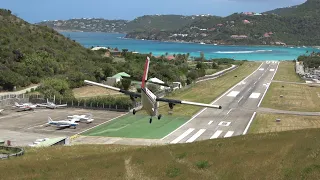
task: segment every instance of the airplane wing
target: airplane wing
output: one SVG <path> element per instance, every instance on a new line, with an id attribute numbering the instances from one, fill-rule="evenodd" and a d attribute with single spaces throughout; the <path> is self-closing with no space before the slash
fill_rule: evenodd
<path id="1" fill-rule="evenodd" d="M 109 89 L 120 92 L 127 95 L 135 97 L 141 97 L 141 94 L 125 90 L 111 86 L 99 83 L 94 82 L 92 81 L 84 80 L 84 81 L 86 84 L 93 85 L 106 88 Z"/>
<path id="2" fill-rule="evenodd" d="M 37 104 L 37 106 L 42 107 L 47 107 L 49 105 L 45 104 Z"/>
<path id="3" fill-rule="evenodd" d="M 56 105 L 56 107 L 63 107 L 67 106 L 67 104 L 64 104 L 60 105 Z"/>
<path id="4" fill-rule="evenodd" d="M 206 104 L 194 102 L 185 101 L 170 99 L 162 98 L 158 98 L 155 100 L 169 103 L 176 104 L 185 104 L 189 105 L 200 106 L 204 107 L 211 108 L 221 109 L 222 107 L 218 105 Z"/>
<path id="5" fill-rule="evenodd" d="M 72 126 L 68 124 L 64 124 L 62 125 L 57 125 L 57 127 L 67 127 Z"/>

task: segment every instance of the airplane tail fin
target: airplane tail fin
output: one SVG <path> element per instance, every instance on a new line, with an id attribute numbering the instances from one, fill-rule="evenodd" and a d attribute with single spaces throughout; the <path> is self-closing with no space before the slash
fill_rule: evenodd
<path id="1" fill-rule="evenodd" d="M 52 122 L 52 120 L 48 115 L 48 123 Z"/>
<path id="2" fill-rule="evenodd" d="M 48 98 L 47 99 L 47 103 L 49 103 Z"/>
<path id="3" fill-rule="evenodd" d="M 144 68 L 144 71 L 142 81 L 141 88 L 144 88 L 145 86 L 146 81 L 147 79 L 149 67 L 150 59 L 151 58 L 147 57 Z"/>

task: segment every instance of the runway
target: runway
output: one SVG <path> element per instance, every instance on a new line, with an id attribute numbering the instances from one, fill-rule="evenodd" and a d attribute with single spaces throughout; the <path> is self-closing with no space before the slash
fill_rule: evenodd
<path id="1" fill-rule="evenodd" d="M 241 135 L 246 133 L 258 107 L 259 107 L 262 100 L 277 70 L 279 62 L 275 61 L 265 61 L 254 72 L 229 90 L 217 99 L 213 104 L 221 105 L 223 109 L 212 109 L 206 108 L 201 111 L 184 124 L 174 131 L 163 138 L 161 140 L 172 144 L 181 143 L 188 143 L 201 140 L 220 138 L 224 138 Z"/>

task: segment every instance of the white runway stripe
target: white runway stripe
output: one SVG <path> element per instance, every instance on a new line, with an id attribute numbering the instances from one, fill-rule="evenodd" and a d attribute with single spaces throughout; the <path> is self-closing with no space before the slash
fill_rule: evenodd
<path id="1" fill-rule="evenodd" d="M 255 98 L 255 99 L 259 98 L 259 97 L 261 93 L 252 93 L 249 98 Z"/>
<path id="2" fill-rule="evenodd" d="M 258 69 L 261 71 L 262 71 L 265 69 L 263 68 Z"/>
<path id="3" fill-rule="evenodd" d="M 209 125 L 213 123 L 213 121 L 211 121 L 207 124 Z"/>
<path id="4" fill-rule="evenodd" d="M 227 96 L 232 97 L 236 97 L 239 93 L 239 91 L 234 91 L 230 92 Z"/>
<path id="5" fill-rule="evenodd" d="M 271 72 L 275 71 L 275 69 L 270 69 Z"/>
<path id="6" fill-rule="evenodd" d="M 194 128 L 190 128 L 182 134 L 171 142 L 169 143 L 174 144 L 175 144 L 182 140 L 184 138 L 188 135 L 193 131 L 194 131 Z"/>
<path id="7" fill-rule="evenodd" d="M 219 137 L 219 135 L 224 131 L 218 130 L 217 130 L 210 139 L 215 139 Z"/>
<path id="8" fill-rule="evenodd" d="M 195 140 L 202 134 L 207 130 L 205 129 L 201 129 L 189 139 L 186 141 L 187 143 L 192 142 Z"/>
<path id="9" fill-rule="evenodd" d="M 234 131 L 228 131 L 225 135 L 224 137 L 226 138 L 227 137 L 231 137 L 233 135 Z"/>

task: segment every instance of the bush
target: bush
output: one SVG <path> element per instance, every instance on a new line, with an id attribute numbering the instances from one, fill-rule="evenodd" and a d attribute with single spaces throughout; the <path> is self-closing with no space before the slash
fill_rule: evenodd
<path id="1" fill-rule="evenodd" d="M 198 161 L 196 164 L 196 165 L 199 169 L 203 169 L 208 167 L 209 166 L 208 161 Z"/>

